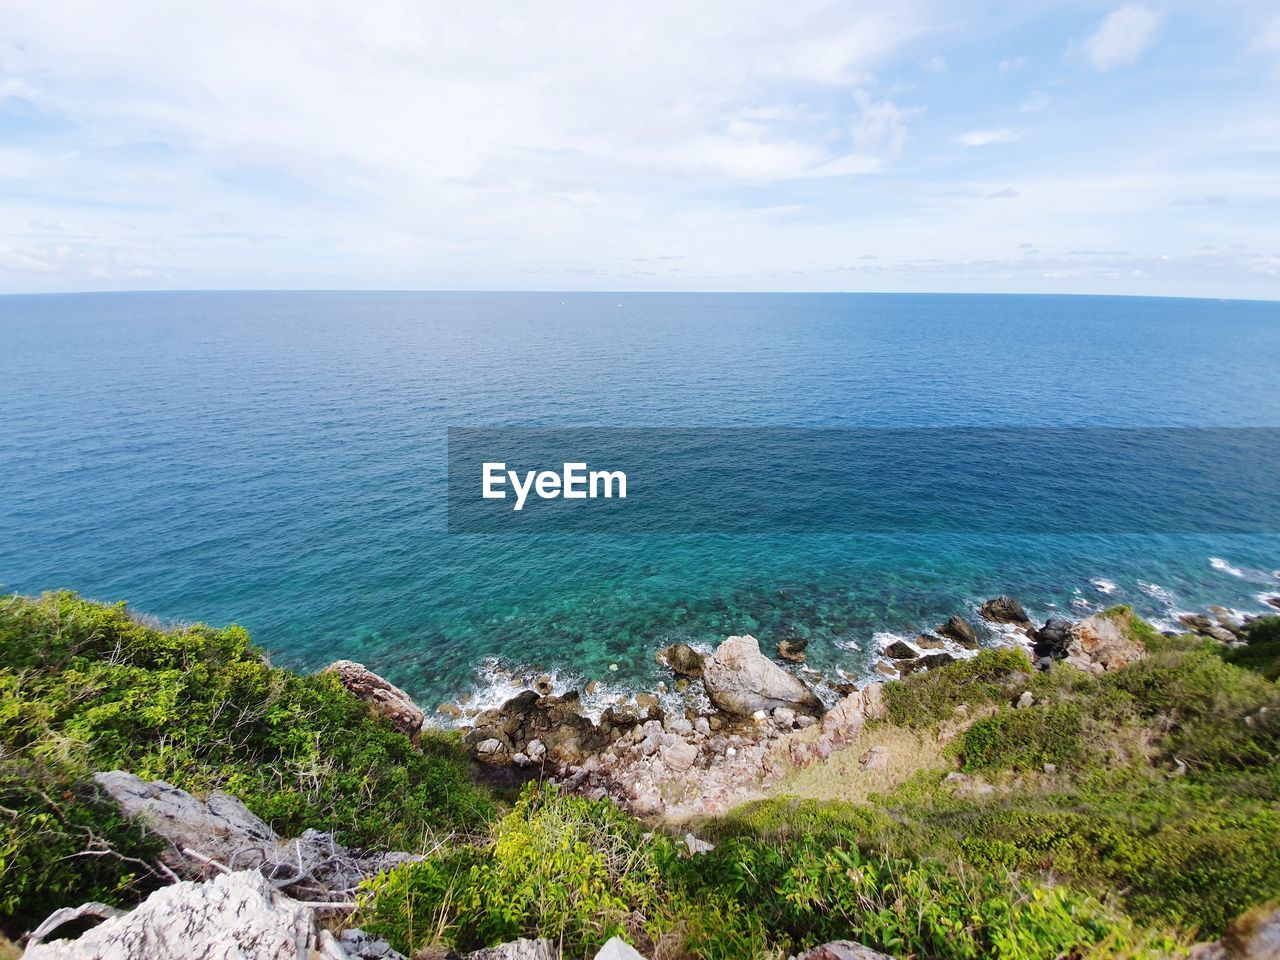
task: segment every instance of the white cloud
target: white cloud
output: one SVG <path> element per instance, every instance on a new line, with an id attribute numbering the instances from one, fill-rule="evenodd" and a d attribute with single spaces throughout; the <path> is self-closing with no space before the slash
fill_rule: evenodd
<path id="1" fill-rule="evenodd" d="M 1048 95 L 1040 91 L 1035 91 L 1019 106 L 1019 111 L 1023 113 L 1035 113 L 1045 109 L 1051 104 L 1052 100 Z"/>
<path id="2" fill-rule="evenodd" d="M 1162 15 L 1141 4 L 1127 4 L 1111 12 L 1103 21 L 1098 30 L 1084 41 L 1084 51 L 1095 69 L 1104 72 L 1117 67 L 1133 65 L 1151 45 L 1162 20 Z"/>
<path id="3" fill-rule="evenodd" d="M 1023 68 L 1027 65 L 1028 61 L 1025 56 L 1018 56 L 1001 60 L 998 65 L 999 70 L 1003 73 L 1019 70 Z"/>
<path id="4" fill-rule="evenodd" d="M 967 147 L 978 147 L 1015 142 L 1021 138 L 1021 133 L 1017 130 L 1006 128 L 999 129 L 975 130 L 962 134 L 957 138 L 958 142 Z"/>

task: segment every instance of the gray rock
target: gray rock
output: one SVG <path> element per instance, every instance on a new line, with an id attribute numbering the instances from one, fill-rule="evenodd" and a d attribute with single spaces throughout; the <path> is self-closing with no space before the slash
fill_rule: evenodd
<path id="1" fill-rule="evenodd" d="M 688 770 L 696 762 L 698 755 L 698 749 L 692 745 L 680 740 L 663 748 L 661 755 L 662 760 L 670 767 L 675 770 Z"/>
<path id="2" fill-rule="evenodd" d="M 885 647 L 884 652 L 887 656 L 895 660 L 908 660 L 916 658 L 919 652 L 905 642 L 899 640 L 892 643 Z"/>
<path id="3" fill-rule="evenodd" d="M 822 710 L 822 703 L 808 686 L 760 653 L 758 641 L 750 636 L 728 637 L 705 664 L 703 682 L 711 702 L 722 711 L 739 716 L 750 716 L 759 710 L 769 711 L 780 706 L 789 707 L 800 713 L 819 715 Z"/>
<path id="4" fill-rule="evenodd" d="M 680 642 L 669 646 L 660 651 L 657 657 L 659 663 L 666 666 L 678 675 L 695 679 L 700 678 L 703 673 L 705 662 L 705 656 L 686 644 Z"/>
<path id="5" fill-rule="evenodd" d="M 596 954 L 594 960 L 645 960 L 644 956 L 620 938 L 615 936 L 606 942 Z"/>
<path id="6" fill-rule="evenodd" d="M 1191 948 L 1187 960 L 1280 960 L 1280 910 L 1274 909 L 1274 904 L 1271 909 L 1263 908 L 1252 910 L 1230 922 L 1220 941 L 1199 944 Z"/>
<path id="7" fill-rule="evenodd" d="M 851 741 L 857 737 L 869 719 L 881 719 L 885 714 L 885 707 L 883 701 L 883 683 L 872 683 L 842 699 L 821 720 L 821 733 L 836 742 Z"/>
<path id="8" fill-rule="evenodd" d="M 419 736 L 425 721 L 425 713 L 408 694 L 359 663 L 347 660 L 340 660 L 327 667 L 324 672 L 335 674 L 340 683 L 356 697 L 366 702 L 374 713 L 387 719 L 395 729 L 414 738 Z"/>
<path id="9" fill-rule="evenodd" d="M 386 941 L 365 932 L 357 928 L 343 930 L 338 937 L 338 941 L 349 960 L 404 960 L 403 955 L 390 946 Z"/>
<path id="10" fill-rule="evenodd" d="M 1020 602 L 1004 594 L 986 601 L 981 608 L 981 615 L 989 621 L 1001 623 L 1008 623 L 1026 626 L 1031 622 Z"/>
<path id="11" fill-rule="evenodd" d="M 1029 691 L 1024 691 L 1015 703 L 1015 707 L 1021 709 L 1030 708 L 1034 703 L 1034 699 L 1032 693 Z"/>
<path id="12" fill-rule="evenodd" d="M 349 960 L 349 955 L 328 931 L 319 928 L 313 911 L 301 903 L 273 890 L 267 880 L 254 870 L 221 874 L 205 882 L 182 881 L 157 891 L 133 911 L 105 921 L 75 939 L 30 945 L 24 956 L 30 960 L 200 960 L 297 960 L 303 956 L 320 960 Z"/>
<path id="13" fill-rule="evenodd" d="M 891 956 L 874 950 L 856 942 L 843 940 L 830 942 L 814 948 L 802 955 L 798 960 L 895 960 Z"/>
<path id="14" fill-rule="evenodd" d="M 546 938 L 531 939 L 521 938 L 514 941 L 482 949 L 466 954 L 466 960 L 559 960 L 560 955 L 552 941 Z"/>
<path id="15" fill-rule="evenodd" d="M 923 650 L 941 650 L 944 646 L 944 642 L 941 637 L 935 636 L 928 634 L 919 634 L 914 641 L 914 645 Z"/>
<path id="16" fill-rule="evenodd" d="M 950 639 L 968 649 L 976 649 L 979 645 L 976 631 L 973 625 L 964 618 L 954 614 L 946 623 L 935 630 L 939 635 Z"/>
<path id="17" fill-rule="evenodd" d="M 944 651 L 926 655 L 913 660 L 901 661 L 898 664 L 901 676 L 905 677 L 919 671 L 933 669 L 954 662 L 956 658 Z"/>

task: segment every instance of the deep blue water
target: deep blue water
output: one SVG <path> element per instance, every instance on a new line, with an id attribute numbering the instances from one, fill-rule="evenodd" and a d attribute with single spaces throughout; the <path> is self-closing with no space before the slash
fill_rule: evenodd
<path id="1" fill-rule="evenodd" d="M 0 584 L 24 593 L 65 586 L 167 618 L 244 623 L 279 662 L 311 669 L 343 656 L 362 660 L 423 697 L 445 696 L 471 683 L 482 658 L 619 682 L 656 679 L 652 651 L 673 636 L 711 643 L 731 633 L 753 632 L 767 644 L 787 631 L 811 637 L 811 659 L 821 667 L 866 672 L 878 632 L 908 632 L 934 624 L 996 592 L 1013 592 L 1036 614 L 1129 602 L 1155 618 L 1213 603 L 1263 611 L 1259 594 L 1280 590 L 1280 538 L 1272 536 L 679 535 L 460 536 L 445 533 L 445 437 L 448 426 L 1280 426 L 1280 304 L 1159 299 L 1006 296 L 291 293 L 187 293 L 0 297 Z"/>

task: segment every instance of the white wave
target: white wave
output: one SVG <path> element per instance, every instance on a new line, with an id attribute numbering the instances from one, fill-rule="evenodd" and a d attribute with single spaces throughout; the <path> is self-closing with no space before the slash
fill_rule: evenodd
<path id="1" fill-rule="evenodd" d="M 1165 588 L 1157 584 L 1139 580 L 1137 583 L 1138 588 L 1149 596 L 1159 601 L 1169 607 L 1176 606 L 1176 599 L 1173 593 Z"/>
<path id="2" fill-rule="evenodd" d="M 1104 578 L 1095 578 L 1090 581 L 1091 585 L 1099 592 L 1108 595 L 1114 594 L 1118 588 L 1117 583 Z"/>
<path id="3" fill-rule="evenodd" d="M 1233 576 L 1243 579 L 1247 578 L 1245 571 L 1232 565 L 1222 558 L 1214 557 L 1209 557 L 1209 565 L 1215 570 L 1227 573 Z"/>
<path id="4" fill-rule="evenodd" d="M 1095 604 L 1080 595 L 1072 599 L 1071 605 L 1073 609 L 1086 612 L 1093 611 L 1096 609 Z"/>

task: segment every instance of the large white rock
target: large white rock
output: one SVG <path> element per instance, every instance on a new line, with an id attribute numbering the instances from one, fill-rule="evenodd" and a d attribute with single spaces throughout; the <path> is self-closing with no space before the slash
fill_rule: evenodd
<path id="1" fill-rule="evenodd" d="M 184 881 L 158 891 L 130 913 L 107 920 L 75 939 L 30 945 L 24 955 L 27 960 L 253 960 L 348 960 L 348 956 L 331 935 L 319 928 L 312 909 L 275 891 L 257 871 L 239 871 L 199 883 Z"/>
<path id="2" fill-rule="evenodd" d="M 559 960 L 560 953 L 551 940 L 544 938 L 533 939 L 521 938 L 520 939 L 475 951 L 466 955 L 466 960 Z"/>
<path id="3" fill-rule="evenodd" d="M 761 654 L 758 641 L 752 636 L 734 636 L 724 641 L 706 662 L 702 679 L 711 702 L 720 710 L 743 717 L 751 716 L 758 710 L 770 711 L 779 707 L 787 707 L 804 714 L 817 715 L 822 711 L 822 703 L 808 686 L 768 658 Z"/>
<path id="4" fill-rule="evenodd" d="M 620 938 L 615 936 L 606 942 L 596 954 L 594 960 L 645 960 L 644 956 L 633 947 Z"/>

